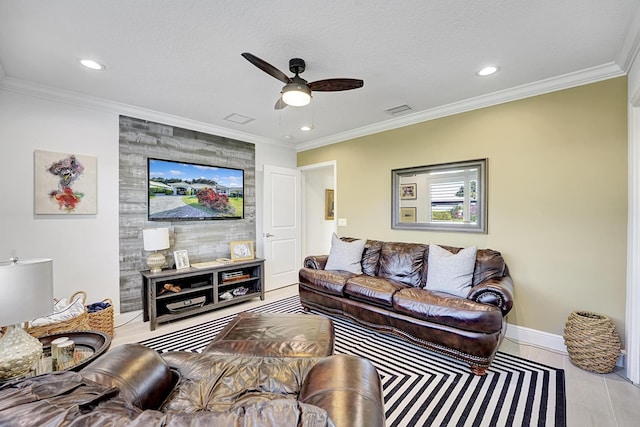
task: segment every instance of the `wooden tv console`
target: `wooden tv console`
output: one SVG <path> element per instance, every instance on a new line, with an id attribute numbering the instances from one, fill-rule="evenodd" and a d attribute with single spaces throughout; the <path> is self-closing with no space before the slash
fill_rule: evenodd
<path id="1" fill-rule="evenodd" d="M 247 261 L 239 261 L 228 264 L 206 268 L 197 268 L 191 267 L 179 270 L 165 270 L 154 274 L 147 270 L 141 272 L 143 279 L 142 297 L 143 301 L 143 321 L 150 321 L 150 330 L 155 330 L 158 324 L 208 312 L 219 308 L 249 300 L 258 296 L 264 301 L 264 259 L 258 259 Z M 180 288 L 180 292 L 171 291 L 172 286 L 164 286 L 168 284 Z"/>

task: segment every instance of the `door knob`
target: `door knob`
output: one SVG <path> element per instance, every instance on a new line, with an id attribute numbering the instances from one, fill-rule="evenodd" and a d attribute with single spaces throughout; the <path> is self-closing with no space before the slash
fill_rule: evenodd
<path id="1" fill-rule="evenodd" d="M 274 237 L 274 235 L 267 232 L 266 234 L 265 232 L 265 237 Z"/>

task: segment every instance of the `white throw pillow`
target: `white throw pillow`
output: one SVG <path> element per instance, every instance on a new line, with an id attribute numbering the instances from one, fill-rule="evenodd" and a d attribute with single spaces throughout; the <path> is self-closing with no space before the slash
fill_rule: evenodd
<path id="1" fill-rule="evenodd" d="M 456 255 L 437 245 L 429 244 L 427 282 L 425 286 L 427 290 L 444 292 L 458 296 L 467 297 L 472 281 L 475 264 L 477 247 L 473 247 L 462 249 Z"/>
<path id="2" fill-rule="evenodd" d="M 333 232 L 332 239 L 332 244 L 329 256 L 324 270 L 342 270 L 358 274 L 362 274 L 361 260 L 366 242 L 365 240 L 356 240 L 352 242 L 347 242 L 342 240 Z"/>

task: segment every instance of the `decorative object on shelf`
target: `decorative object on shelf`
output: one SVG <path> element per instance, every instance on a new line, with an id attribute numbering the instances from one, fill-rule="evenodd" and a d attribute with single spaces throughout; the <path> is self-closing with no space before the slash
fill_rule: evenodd
<path id="1" fill-rule="evenodd" d="M 190 266 L 187 250 L 177 250 L 179 251 L 174 251 L 175 267 L 176 270 L 180 270 L 189 268 Z"/>
<path id="2" fill-rule="evenodd" d="M 35 214 L 97 214 L 97 158 L 90 156 L 50 152 L 36 149 L 34 156 L 35 174 L 34 178 L 35 188 Z"/>
<path id="3" fill-rule="evenodd" d="M 0 300 L 0 325 L 8 325 L 6 331 L 0 339 L 0 379 L 5 379 L 25 374 L 29 372 L 34 364 L 42 355 L 42 345 L 38 339 L 28 334 L 22 327 L 22 322 L 48 314 L 51 310 L 53 298 L 53 272 L 51 259 L 29 259 L 20 261 L 15 257 L 8 262 L 0 262 L 0 286 L 2 293 Z"/>
<path id="4" fill-rule="evenodd" d="M 166 304 L 166 306 L 170 313 L 178 313 L 196 308 L 202 307 L 206 302 L 206 296 L 201 296 L 199 297 L 186 299 Z"/>
<path id="5" fill-rule="evenodd" d="M 611 319 L 604 315 L 586 311 L 575 311 L 570 314 L 564 329 L 564 341 L 572 363 L 576 366 L 589 371 L 599 373 L 608 373 L 612 371 L 620 354 L 621 344 L 619 336 Z"/>
<path id="6" fill-rule="evenodd" d="M 157 251 L 170 248 L 169 235 L 169 228 L 155 228 L 151 229 L 143 229 L 143 242 L 145 251 L 155 251 L 147 257 L 147 265 L 152 273 L 157 273 L 161 272 L 162 268 L 166 261 L 166 257 Z"/>
<path id="7" fill-rule="evenodd" d="M 226 300 L 230 300 L 234 297 L 231 292 L 227 291 L 220 295 L 219 296 L 221 299 Z"/>
<path id="8" fill-rule="evenodd" d="M 239 241 L 235 242 L 231 242 L 230 246 L 231 258 L 234 261 L 250 260 L 254 259 L 253 241 Z"/>
<path id="9" fill-rule="evenodd" d="M 334 190 L 332 189 L 326 189 L 325 192 L 325 220 L 334 220 L 335 205 L 334 198 Z"/>
<path id="10" fill-rule="evenodd" d="M 223 283 L 228 283 L 246 279 L 250 278 L 250 274 L 246 274 L 241 270 L 238 271 L 226 272 L 221 273 L 221 276 Z"/>
<path id="11" fill-rule="evenodd" d="M 241 296 L 247 294 L 247 293 L 249 290 L 248 288 L 244 287 L 240 286 L 242 287 L 237 288 L 232 291 L 232 294 L 235 296 Z"/>
<path id="12" fill-rule="evenodd" d="M 170 283 L 165 283 L 167 284 L 164 284 L 162 289 L 159 293 L 159 295 L 161 295 L 167 292 L 179 293 L 182 290 L 181 287 Z"/>

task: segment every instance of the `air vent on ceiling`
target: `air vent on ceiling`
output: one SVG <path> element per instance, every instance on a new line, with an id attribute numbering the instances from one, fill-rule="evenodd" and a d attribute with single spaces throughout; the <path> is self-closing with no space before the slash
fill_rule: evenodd
<path id="1" fill-rule="evenodd" d="M 255 119 L 235 113 L 233 113 L 223 118 L 225 120 L 239 124 L 243 125 L 248 123 L 254 120 Z"/>
<path id="2" fill-rule="evenodd" d="M 394 115 L 403 114 L 412 111 L 411 107 L 405 104 L 406 105 L 402 105 L 387 109 L 385 112 L 390 115 Z"/>

